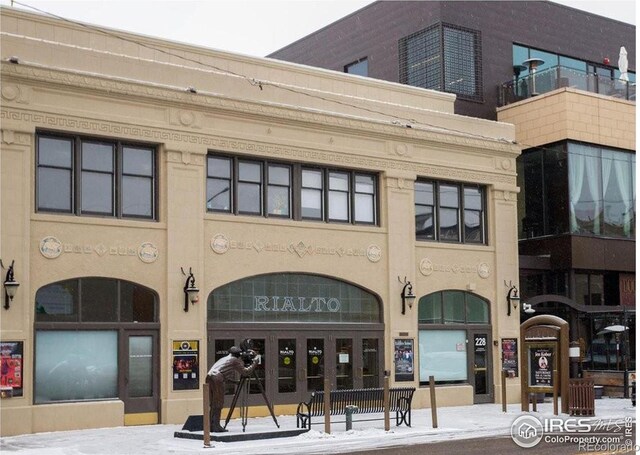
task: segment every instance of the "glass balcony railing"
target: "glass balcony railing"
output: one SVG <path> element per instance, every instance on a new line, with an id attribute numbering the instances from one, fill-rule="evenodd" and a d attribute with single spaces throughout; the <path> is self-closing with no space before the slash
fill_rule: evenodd
<path id="1" fill-rule="evenodd" d="M 581 90 L 627 100 L 635 101 L 636 89 L 635 82 L 627 82 L 584 72 L 567 67 L 557 66 L 516 78 L 502 84 L 498 88 L 499 94 L 498 105 L 502 106 L 564 87 L 571 87 Z"/>

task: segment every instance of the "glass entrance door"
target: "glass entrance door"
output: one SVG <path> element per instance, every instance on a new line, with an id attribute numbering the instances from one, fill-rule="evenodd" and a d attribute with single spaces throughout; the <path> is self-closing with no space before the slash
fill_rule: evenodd
<path id="1" fill-rule="evenodd" d="M 490 337 L 488 333 L 482 332 L 474 332 L 472 335 L 473 344 L 471 348 L 473 351 L 471 357 L 472 363 L 470 383 L 474 386 L 474 403 L 485 403 L 493 401 L 493 387 L 490 363 L 491 356 L 490 353 Z"/>
<path id="2" fill-rule="evenodd" d="M 157 343 L 157 332 L 134 332 L 125 332 L 123 339 L 123 350 L 126 354 L 124 367 L 121 374 L 122 392 L 125 411 L 125 425 L 150 424 L 155 424 L 159 422 L 158 406 L 159 400 L 159 385 Z"/>
<path id="3" fill-rule="evenodd" d="M 308 331 L 294 330 L 281 331 L 240 329 L 236 331 L 215 331 L 208 341 L 207 370 L 211 367 L 216 360 L 227 355 L 231 346 L 239 346 L 243 339 L 251 337 L 255 351 L 261 356 L 255 374 L 259 379 L 271 404 L 294 404 L 308 400 L 311 393 L 317 390 L 324 390 L 324 379 L 329 378 L 331 389 L 371 388 L 382 387 L 383 363 L 383 336 L 381 332 L 364 331 L 360 332 L 335 331 L 331 332 L 319 330 Z M 254 376 L 251 381 L 248 405 L 264 405 L 264 401 Z M 229 405 L 236 389 L 235 383 L 227 381 L 225 392 L 225 405 Z"/>
<path id="4" fill-rule="evenodd" d="M 324 338 L 306 338 L 306 354 L 304 374 L 302 375 L 302 379 L 304 382 L 303 387 L 307 393 L 324 389 L 325 367 L 325 342 Z"/>
<path id="5" fill-rule="evenodd" d="M 354 365 L 357 370 L 361 370 L 362 368 L 359 362 L 355 362 L 353 350 L 353 339 L 349 338 L 337 338 L 335 342 L 336 366 L 336 382 L 335 386 L 337 390 L 348 389 L 354 388 L 354 378 L 353 374 L 354 370 Z"/>
<path id="6" fill-rule="evenodd" d="M 362 341 L 362 365 L 358 376 L 362 383 L 362 388 L 376 388 L 381 386 L 381 370 L 382 370 L 380 354 L 380 346 L 381 340 L 377 338 L 364 338 Z"/>
<path id="7" fill-rule="evenodd" d="M 302 401 L 299 397 L 299 390 L 298 371 L 302 368 L 299 364 L 298 357 L 300 350 L 298 340 L 295 337 L 291 338 L 277 338 L 277 374 L 276 393 L 280 398 L 294 401 Z"/>

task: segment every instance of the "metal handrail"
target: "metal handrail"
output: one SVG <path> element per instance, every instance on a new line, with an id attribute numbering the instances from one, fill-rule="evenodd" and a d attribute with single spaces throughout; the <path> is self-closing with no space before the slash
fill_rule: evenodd
<path id="1" fill-rule="evenodd" d="M 520 77 L 516 77 L 512 80 L 500 84 L 498 88 L 498 105 L 503 106 L 564 87 L 570 87 L 585 91 L 628 100 L 635 101 L 636 89 L 636 82 L 628 82 L 613 78 L 601 76 L 592 73 L 588 73 L 571 68 L 559 65 Z"/>

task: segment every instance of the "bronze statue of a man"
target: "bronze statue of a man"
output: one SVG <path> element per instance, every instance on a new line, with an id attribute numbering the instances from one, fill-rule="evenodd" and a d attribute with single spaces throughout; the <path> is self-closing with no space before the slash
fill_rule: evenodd
<path id="1" fill-rule="evenodd" d="M 206 382 L 209 386 L 210 410 L 211 432 L 226 432 L 227 430 L 220 425 L 221 412 L 224 404 L 224 384 L 225 380 L 234 380 L 236 372 L 244 376 L 250 375 L 254 370 L 258 363 L 258 357 L 254 354 L 252 363 L 248 366 L 245 366 L 245 362 L 241 359 L 242 350 L 235 346 L 230 348 L 228 355 L 218 360 L 211 368 L 207 374 Z"/>

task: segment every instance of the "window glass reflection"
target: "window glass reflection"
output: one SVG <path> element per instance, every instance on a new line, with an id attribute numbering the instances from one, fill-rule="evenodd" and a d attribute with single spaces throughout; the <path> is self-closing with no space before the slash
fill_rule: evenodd
<path id="1" fill-rule="evenodd" d="M 82 331 L 38 330 L 35 337 L 35 347 L 34 400 L 36 404 L 52 402 L 93 400 L 118 397 L 117 383 L 118 371 L 117 353 L 118 355 L 117 331 Z"/>

